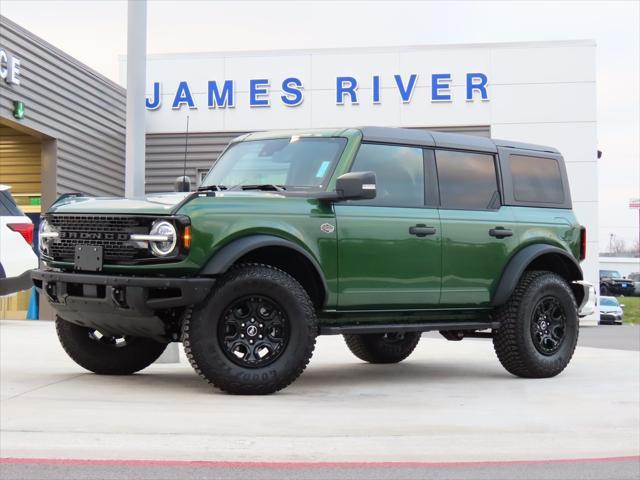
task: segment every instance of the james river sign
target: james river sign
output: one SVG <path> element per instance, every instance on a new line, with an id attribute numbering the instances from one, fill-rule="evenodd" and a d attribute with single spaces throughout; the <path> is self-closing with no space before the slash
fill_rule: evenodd
<path id="1" fill-rule="evenodd" d="M 296 107 L 304 102 L 304 85 L 300 78 L 292 76 L 274 82 L 268 78 L 257 78 L 248 80 L 248 85 L 238 88 L 234 80 L 209 80 L 202 84 L 193 85 L 188 81 L 184 80 L 172 85 L 170 92 L 163 92 L 163 84 L 158 81 L 153 82 L 152 92 L 146 100 L 146 106 L 149 111 L 163 108 L 163 98 L 167 99 L 171 109 L 179 111 L 183 107 L 194 109 L 205 106 L 196 101 L 194 93 L 206 91 L 206 108 L 235 108 L 237 95 L 241 92 L 248 97 L 249 107 L 270 107 L 274 100 L 288 107 Z M 347 75 L 335 77 L 334 98 L 336 105 L 350 104 L 355 105 L 366 102 L 373 104 L 382 103 L 381 81 L 385 81 L 392 85 L 396 93 L 396 99 L 409 104 L 417 87 L 418 74 L 414 73 L 406 75 L 396 74 L 387 79 L 377 75 L 371 76 L 371 86 L 365 94 L 359 91 L 359 81 L 357 77 Z M 452 82 L 459 82 L 464 85 L 464 99 L 469 102 L 476 100 L 488 101 L 488 79 L 485 73 L 470 72 L 460 79 L 454 79 L 451 73 L 435 73 L 428 76 L 429 89 L 426 101 L 435 102 L 450 102 L 454 100 L 451 91 Z"/>

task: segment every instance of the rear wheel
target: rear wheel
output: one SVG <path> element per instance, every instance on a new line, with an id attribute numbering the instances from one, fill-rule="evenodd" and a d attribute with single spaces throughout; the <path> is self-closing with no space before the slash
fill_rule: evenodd
<path id="1" fill-rule="evenodd" d="M 378 364 L 387 364 L 400 362 L 408 357 L 416 347 L 419 342 L 421 336 L 421 332 L 410 332 L 404 333 L 398 332 L 390 333 L 374 334 L 350 334 L 344 335 L 345 342 L 352 353 L 361 360 L 371 363 Z"/>
<path id="2" fill-rule="evenodd" d="M 506 370 L 515 375 L 530 378 L 542 378 L 555 376 L 564 370 L 573 355 L 577 343 L 579 328 L 578 312 L 574 296 L 567 282 L 555 273 L 543 271 L 529 271 L 524 274 L 507 304 L 499 308 L 495 315 L 501 326 L 494 332 L 493 340 L 494 348 L 499 360 Z"/>
<path id="3" fill-rule="evenodd" d="M 129 375 L 141 370 L 152 364 L 166 349 L 167 344 L 158 342 L 152 339 L 129 336 L 119 336 L 103 335 L 97 330 L 77 325 L 57 317 L 55 322 L 58 338 L 66 353 L 80 366 L 97 374 L 112 375 Z"/>

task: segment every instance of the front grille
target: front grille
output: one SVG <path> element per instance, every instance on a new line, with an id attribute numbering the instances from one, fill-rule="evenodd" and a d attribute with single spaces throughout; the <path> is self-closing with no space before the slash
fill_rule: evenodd
<path id="1" fill-rule="evenodd" d="M 151 257 L 147 248 L 140 248 L 128 239 L 131 233 L 148 233 L 152 219 L 145 217 L 119 216 L 109 215 L 57 215 L 53 214 L 46 217 L 49 222 L 60 234 L 58 238 L 49 242 L 49 255 L 53 260 L 70 262 L 74 260 L 76 245 L 103 246 L 103 261 L 114 263 L 128 262 Z"/>

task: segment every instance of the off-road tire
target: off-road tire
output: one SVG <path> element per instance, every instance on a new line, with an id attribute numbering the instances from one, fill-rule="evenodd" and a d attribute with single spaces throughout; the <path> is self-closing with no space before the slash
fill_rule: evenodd
<path id="1" fill-rule="evenodd" d="M 398 363 L 405 359 L 413 352 L 420 340 L 421 336 L 421 332 L 409 332 L 401 334 L 345 334 L 344 339 L 350 351 L 358 358 L 364 361 L 375 364 L 385 364 Z M 389 335 L 400 335 L 400 337 L 393 340 L 388 339 Z"/>
<path id="2" fill-rule="evenodd" d="M 514 375 L 526 378 L 546 378 L 555 376 L 562 372 L 571 360 L 577 343 L 579 331 L 579 322 L 575 298 L 566 280 L 554 273 L 545 271 L 527 271 L 523 275 L 508 302 L 496 311 L 496 320 L 500 322 L 500 327 L 493 332 L 493 345 L 499 360 L 505 369 Z M 564 338 L 555 353 L 544 355 L 536 348 L 531 330 L 534 310 L 539 302 L 548 297 L 557 299 L 563 310 L 566 317 L 564 324 Z"/>
<path id="3" fill-rule="evenodd" d="M 57 316 L 55 322 L 58 338 L 63 348 L 70 358 L 80 366 L 94 373 L 104 375 L 129 375 L 144 369 L 157 360 L 166 348 L 167 344 L 152 339 L 140 337 L 125 337 L 126 344 L 119 345 L 104 343 L 92 337 L 92 329 L 68 322 Z"/>
<path id="4" fill-rule="evenodd" d="M 315 308 L 308 294 L 298 281 L 285 272 L 274 267 L 261 264 L 242 264 L 233 268 L 220 279 L 209 299 L 184 319 L 182 337 L 185 353 L 195 371 L 212 385 L 230 394 L 253 395 L 271 394 L 286 387 L 301 375 L 311 358 L 315 347 L 318 326 Z M 286 316 L 289 331 L 287 343 L 277 358 L 267 365 L 251 367 L 242 366 L 232 361 L 224 350 L 219 335 L 219 323 L 226 309 L 240 298 L 252 295 L 267 297 L 275 303 Z"/>

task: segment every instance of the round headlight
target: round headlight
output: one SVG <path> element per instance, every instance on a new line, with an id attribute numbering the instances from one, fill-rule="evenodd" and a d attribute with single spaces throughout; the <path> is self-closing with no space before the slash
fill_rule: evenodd
<path id="1" fill-rule="evenodd" d="M 175 227 L 170 222 L 164 221 L 156 221 L 152 226 L 150 233 L 150 235 L 155 235 L 165 237 L 167 240 L 155 241 L 150 241 L 151 250 L 155 256 L 167 256 L 173 252 L 177 243 L 177 233 Z"/>

